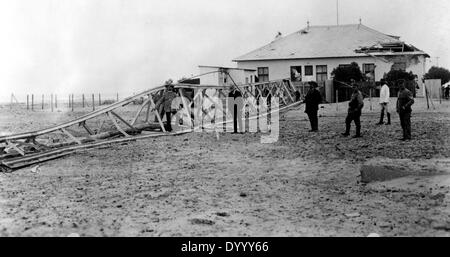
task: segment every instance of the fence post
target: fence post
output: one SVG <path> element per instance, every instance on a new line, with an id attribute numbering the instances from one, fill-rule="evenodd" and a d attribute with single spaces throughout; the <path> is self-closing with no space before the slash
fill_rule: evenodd
<path id="1" fill-rule="evenodd" d="M 369 93 L 370 107 L 371 112 L 372 110 L 372 90 L 373 89 L 369 88 Z"/>
<path id="2" fill-rule="evenodd" d="M 74 109 L 74 94 L 72 94 L 71 97 L 71 110 L 73 113 Z"/>
<path id="3" fill-rule="evenodd" d="M 27 93 L 27 110 L 29 110 L 29 96 Z"/>
<path id="4" fill-rule="evenodd" d="M 95 111 L 95 103 L 94 94 L 92 94 L 92 103 L 93 111 Z"/>
<path id="5" fill-rule="evenodd" d="M 54 111 L 53 106 L 53 94 L 51 94 L 51 111 L 53 112 Z"/>
<path id="6" fill-rule="evenodd" d="M 85 108 L 85 97 L 83 93 L 82 96 L 82 107 Z"/>
<path id="7" fill-rule="evenodd" d="M 338 90 L 336 90 L 336 111 L 338 111 L 338 105 L 339 99 Z"/>
<path id="8" fill-rule="evenodd" d="M 433 96 L 433 84 L 430 85 L 428 96 L 429 98 L 430 105 L 433 106 L 433 110 L 434 109 Z"/>
<path id="9" fill-rule="evenodd" d="M 98 96 L 99 100 L 98 98 L 99 104 L 100 107 L 101 105 L 101 95 L 99 92 Z"/>

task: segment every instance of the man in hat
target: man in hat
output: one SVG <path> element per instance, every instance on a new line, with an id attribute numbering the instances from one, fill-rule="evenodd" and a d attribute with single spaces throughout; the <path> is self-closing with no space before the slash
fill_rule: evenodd
<path id="1" fill-rule="evenodd" d="M 163 109 L 163 113 L 165 113 L 167 122 L 166 127 L 166 131 L 170 132 L 172 131 L 171 122 L 172 106 L 172 102 L 177 96 L 177 95 L 174 91 L 174 86 L 171 79 L 169 79 L 165 84 L 165 88 L 166 88 L 162 96 L 155 105 L 157 106 L 156 110 L 160 109 L 158 108 L 162 103 Z"/>
<path id="2" fill-rule="evenodd" d="M 238 133 L 243 132 L 242 112 L 243 108 L 243 102 L 242 95 L 239 89 L 235 86 L 231 85 L 229 94 L 228 95 L 228 103 L 227 103 L 229 111 L 231 112 L 233 119 L 233 133 Z"/>
<path id="3" fill-rule="evenodd" d="M 376 124 L 379 125 L 383 125 L 384 123 L 384 114 L 386 113 L 387 118 L 387 122 L 386 125 L 390 125 L 391 123 L 391 117 L 388 108 L 389 101 L 390 95 L 389 87 L 388 86 L 385 79 L 381 79 L 381 83 L 380 96 L 379 103 L 381 107 L 381 111 L 379 123 Z"/>
<path id="4" fill-rule="evenodd" d="M 397 113 L 400 113 L 399 114 L 401 125 L 403 132 L 403 136 L 400 140 L 404 141 L 407 140 L 411 140 L 411 122 L 410 120 L 412 111 L 411 107 L 414 103 L 414 99 L 412 94 L 408 89 L 407 90 L 403 81 L 401 81 L 399 85 L 400 86 L 400 90 L 398 95 L 397 104 Z"/>
<path id="5" fill-rule="evenodd" d="M 362 93 L 358 90 L 358 87 L 356 83 L 351 84 L 354 91 L 353 91 L 350 102 L 349 103 L 348 114 L 345 121 L 346 125 L 346 129 L 345 133 L 341 134 L 344 136 L 349 136 L 350 132 L 351 122 L 354 121 L 356 128 L 356 133 L 354 137 L 352 138 L 356 138 L 361 137 L 361 127 L 360 118 L 363 106 L 364 106 L 363 97 Z"/>
<path id="6" fill-rule="evenodd" d="M 317 132 L 318 130 L 318 113 L 319 105 L 322 101 L 322 98 L 320 93 L 317 88 L 318 86 L 316 82 L 311 81 L 310 83 L 309 81 L 310 88 L 304 99 L 305 107 L 305 112 L 308 116 L 310 122 L 311 128 L 310 132 Z"/>

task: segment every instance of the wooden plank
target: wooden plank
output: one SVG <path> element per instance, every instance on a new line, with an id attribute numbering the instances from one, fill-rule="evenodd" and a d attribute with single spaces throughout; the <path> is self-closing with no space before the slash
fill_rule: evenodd
<path id="1" fill-rule="evenodd" d="M 194 98 L 195 101 L 193 106 L 198 108 L 194 108 L 195 114 L 194 112 L 194 117 L 195 121 L 194 122 L 194 126 L 197 125 L 202 124 L 199 126 L 200 130 L 203 126 L 203 108 L 205 96 L 206 95 L 205 93 L 206 89 L 203 89 L 199 90 Z M 198 103 L 199 104 L 198 106 L 194 105 Z"/>
<path id="2" fill-rule="evenodd" d="M 214 104 L 215 108 L 219 109 L 224 113 L 225 113 L 222 107 L 222 105 L 220 105 L 209 96 L 205 94 L 206 98 Z M 217 100 L 221 100 L 220 98 Z"/>
<path id="3" fill-rule="evenodd" d="M 255 95 L 247 88 L 249 87 L 246 87 L 244 88 L 246 92 L 252 96 L 254 99 L 255 97 Z"/>
<path id="4" fill-rule="evenodd" d="M 83 127 L 89 134 L 90 135 L 94 135 L 95 133 L 86 125 L 86 121 L 84 121 L 80 123 L 81 127 L 82 125 Z"/>
<path id="5" fill-rule="evenodd" d="M 225 98 L 228 96 L 222 91 L 224 90 L 220 89 L 219 90 L 219 98 L 220 96 L 220 95 L 224 97 Z"/>
<path id="6" fill-rule="evenodd" d="M 8 146 L 12 147 L 15 150 L 21 155 L 24 156 L 25 154 L 25 152 L 21 149 L 14 143 L 13 143 L 10 141 L 6 141 Z"/>
<path id="7" fill-rule="evenodd" d="M 131 125 L 134 125 L 136 122 L 143 109 L 144 109 L 147 104 L 149 105 L 150 103 L 150 99 L 151 95 L 148 95 L 149 99 L 148 99 L 145 101 L 144 102 L 140 107 L 138 111 L 133 119 L 131 123 Z"/>
<path id="8" fill-rule="evenodd" d="M 19 158 L 12 160 L 7 160 L 0 162 L 4 165 L 8 167 L 18 168 L 35 163 L 40 163 L 39 159 L 50 158 L 58 155 L 64 153 L 83 149 L 92 148 L 103 145 L 110 144 L 118 143 L 136 140 L 149 138 L 170 135 L 179 135 L 191 132 L 193 131 L 191 130 L 187 131 L 177 132 L 171 134 L 161 133 L 153 133 L 155 134 L 137 136 L 124 138 L 109 140 L 101 142 L 86 144 L 75 146 L 68 146 L 61 149 L 52 150 L 47 152 L 43 153 L 36 154 L 32 156 L 24 156 L 23 158 Z M 21 164 L 25 162 L 27 162 L 25 165 Z"/>
<path id="9" fill-rule="evenodd" d="M 293 92 L 296 92 L 297 90 L 294 86 L 291 80 L 287 80 L 287 82 L 290 86 L 292 88 Z"/>
<path id="10" fill-rule="evenodd" d="M 183 108 L 186 113 L 188 119 L 191 126 L 192 128 L 193 126 L 193 124 L 191 118 L 190 118 L 191 116 L 189 112 L 188 107 L 185 101 L 185 97 L 184 99 L 183 94 L 184 96 L 182 88 L 179 88 L 179 92 L 181 96 L 181 99 L 183 104 Z"/>
<path id="11" fill-rule="evenodd" d="M 290 98 L 292 102 L 295 102 L 294 98 L 292 96 L 289 91 L 284 82 L 280 83 L 282 84 L 285 90 Z"/>
<path id="12" fill-rule="evenodd" d="M 129 134 L 128 134 L 122 129 L 114 118 L 114 116 L 113 118 L 110 112 L 105 113 L 107 114 L 108 118 L 112 121 L 115 126 L 125 137 L 129 137 Z"/>
<path id="13" fill-rule="evenodd" d="M 259 92 L 259 96 L 262 97 L 263 97 L 263 91 L 260 91 L 262 90 L 258 87 L 255 87 L 255 89 Z"/>
<path id="14" fill-rule="evenodd" d="M 81 145 L 82 144 L 80 140 L 75 137 L 65 129 L 63 128 L 59 129 L 70 138 L 72 139 L 72 141 L 76 142 L 76 143 Z"/>
<path id="15" fill-rule="evenodd" d="M 284 98 L 285 97 L 281 95 L 280 92 L 280 91 L 282 92 L 280 87 L 274 87 L 271 89 L 272 97 L 276 96 L 274 97 L 278 96 L 280 100 L 281 99 L 286 106 L 287 104 L 287 103 Z M 274 94 L 273 91 L 273 90 L 275 90 Z"/>
<path id="16" fill-rule="evenodd" d="M 163 132 L 166 132 L 164 125 L 161 118 L 159 114 L 159 112 L 156 108 L 156 106 L 153 100 L 152 96 L 151 94 L 149 99 L 150 101 L 149 107 L 151 105 L 155 106 L 154 107 L 154 111 L 155 115 L 157 118 L 159 125 L 160 125 Z"/>
<path id="17" fill-rule="evenodd" d="M 148 122 L 150 113 L 151 111 L 151 105 L 149 105 L 148 104 L 147 109 L 146 115 L 145 122 Z M 156 105 L 155 108 L 156 110 Z"/>
<path id="18" fill-rule="evenodd" d="M 54 155 L 52 155 L 36 159 L 36 160 L 17 164 L 15 165 L 5 165 L 12 169 L 16 169 L 31 165 L 37 163 L 45 162 L 46 161 L 59 158 L 70 154 L 73 152 L 65 152 Z M 4 165 L 6 164 L 4 163 L 3 163 Z"/>
<path id="19" fill-rule="evenodd" d="M 202 113 L 204 100 L 204 93 L 205 89 L 201 88 L 202 89 L 198 89 L 193 98 L 194 107 L 193 112 L 194 110 L 194 123 L 193 121 L 194 126 L 200 124 L 202 124 L 203 121 L 202 116 L 203 118 Z M 199 129 L 201 127 L 200 125 Z"/>
<path id="20" fill-rule="evenodd" d="M 48 147 L 47 145 L 37 142 L 35 137 L 30 137 L 25 140 L 25 143 L 28 143 L 32 145 L 37 149 L 39 150 L 44 149 L 49 149 L 49 145 Z"/>
<path id="21" fill-rule="evenodd" d="M 96 134 L 99 134 L 101 130 L 102 129 L 105 122 L 105 120 L 103 120 L 96 132 Z"/>
<path id="22" fill-rule="evenodd" d="M 126 125 L 132 129 L 134 130 L 136 128 L 130 124 L 121 117 L 116 113 L 113 111 L 109 112 L 112 114 Z"/>

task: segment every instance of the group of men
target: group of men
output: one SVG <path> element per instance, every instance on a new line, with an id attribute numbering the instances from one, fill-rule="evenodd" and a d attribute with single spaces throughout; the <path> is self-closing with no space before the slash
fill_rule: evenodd
<path id="1" fill-rule="evenodd" d="M 169 132 L 173 130 L 171 123 L 172 115 L 176 113 L 176 109 L 173 105 L 173 100 L 178 97 L 176 91 L 175 93 L 175 88 L 171 79 L 165 82 L 165 89 L 162 94 L 160 98 L 156 101 L 155 105 L 155 109 L 158 110 L 161 119 L 164 119 L 164 115 L 166 118 L 165 130 Z M 243 130 L 242 117 L 242 112 L 238 110 L 243 104 L 242 95 L 236 86 L 232 86 L 229 93 L 228 97 L 229 101 L 228 105 L 229 109 L 232 114 L 233 118 L 233 133 L 239 133 Z"/>
<path id="2" fill-rule="evenodd" d="M 411 140 L 411 107 L 414 103 L 414 99 L 412 93 L 405 86 L 404 82 L 400 82 L 399 87 L 400 90 L 398 96 L 396 109 L 399 116 L 401 125 L 403 132 L 403 137 L 399 140 Z M 355 122 L 356 132 L 354 138 L 358 138 L 361 137 L 361 124 L 360 119 L 364 105 L 364 98 L 356 83 L 352 83 L 351 87 L 353 90 L 348 106 L 348 112 L 345 121 L 345 132 L 341 134 L 346 137 L 350 135 L 351 122 Z M 322 98 L 316 82 L 309 82 L 310 88 L 304 99 L 305 107 L 305 112 L 308 116 L 311 126 L 310 132 L 318 132 L 318 114 L 319 104 L 322 103 Z M 380 97 L 379 103 L 381 108 L 380 119 L 377 125 L 384 125 L 384 117 L 386 113 L 387 121 L 386 125 L 391 125 L 391 115 L 388 108 L 390 96 L 390 91 L 386 81 L 382 78 L 381 82 Z"/>
<path id="3" fill-rule="evenodd" d="M 354 137 L 355 138 L 361 137 L 361 123 L 360 119 L 364 105 L 364 97 L 362 93 L 355 82 L 351 84 L 353 91 L 348 106 L 348 112 L 345 121 L 345 132 L 341 134 L 346 137 L 350 135 L 351 123 L 354 122 L 356 131 Z M 414 103 L 414 99 L 412 93 L 406 88 L 404 83 L 400 82 L 396 109 L 399 116 L 401 125 L 403 132 L 403 137 L 399 140 L 411 140 L 411 107 Z M 318 114 L 319 106 L 322 102 L 322 97 L 318 89 L 318 84 L 315 82 L 309 82 L 310 88 L 304 99 L 305 107 L 305 112 L 308 116 L 310 122 L 311 128 L 310 132 L 318 132 Z M 171 122 L 171 114 L 175 111 L 172 107 L 172 101 L 178 96 L 174 91 L 174 87 L 171 80 L 166 83 L 166 89 L 161 97 L 156 104 L 158 110 L 162 108 L 161 114 L 161 118 L 166 115 L 167 122 L 165 130 L 172 131 Z M 380 97 L 379 103 L 381 108 L 380 119 L 377 125 L 391 125 L 391 115 L 388 108 L 390 96 L 390 91 L 386 81 L 382 78 L 381 82 Z M 239 132 L 242 126 L 238 120 L 241 118 L 237 106 L 233 106 L 231 110 L 233 114 L 234 132 L 237 133 L 239 124 Z M 242 95 L 234 86 L 230 91 L 229 97 L 236 99 Z M 387 123 L 383 123 L 385 114 L 387 118 Z"/>

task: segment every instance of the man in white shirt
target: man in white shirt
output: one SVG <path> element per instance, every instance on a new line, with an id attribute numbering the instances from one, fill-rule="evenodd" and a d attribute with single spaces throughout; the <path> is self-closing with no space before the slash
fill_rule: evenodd
<path id="1" fill-rule="evenodd" d="M 382 86 L 380 92 L 380 98 L 379 102 L 381 107 L 381 114 L 379 123 L 377 123 L 377 125 L 381 125 L 385 123 L 383 121 L 384 119 L 384 113 L 386 112 L 387 117 L 388 121 L 386 124 L 386 125 L 390 125 L 391 123 L 390 114 L 388 108 L 390 93 L 389 88 L 385 79 L 381 79 L 381 81 L 380 81 Z"/>

